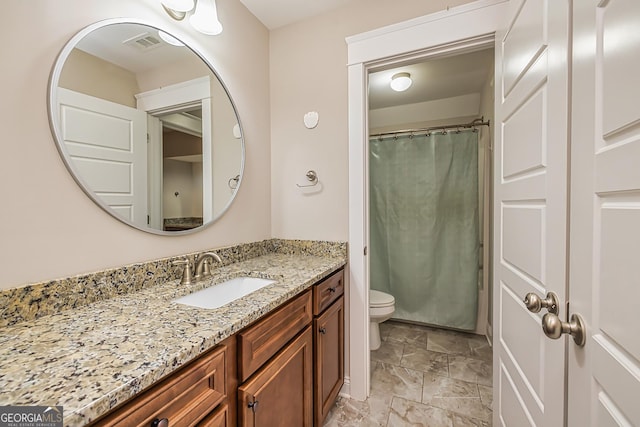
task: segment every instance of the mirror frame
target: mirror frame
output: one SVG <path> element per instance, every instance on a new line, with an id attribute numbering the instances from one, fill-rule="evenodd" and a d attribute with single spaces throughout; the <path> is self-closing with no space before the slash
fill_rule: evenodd
<path id="1" fill-rule="evenodd" d="M 239 190 L 243 180 L 246 157 L 246 146 L 244 136 L 244 131 L 236 105 L 226 85 L 211 63 L 193 41 L 189 42 L 175 35 L 168 29 L 145 20 L 134 18 L 114 18 L 98 21 L 85 27 L 79 31 L 66 43 L 56 59 L 49 78 L 47 90 L 47 101 L 49 124 L 57 149 L 67 169 L 77 184 L 89 198 L 107 213 L 121 222 L 142 231 L 163 236 L 177 236 L 195 233 L 202 230 L 214 223 L 226 213 L 237 196 Z M 67 59 L 72 51 L 83 38 L 92 32 L 104 27 L 118 24 L 134 24 L 143 25 L 167 33 L 181 42 L 206 65 L 218 81 L 225 92 L 233 109 L 240 131 L 241 161 L 238 181 L 228 202 L 213 219 L 195 228 L 177 231 L 168 231 L 140 226 L 116 213 L 97 195 L 93 191 L 80 175 L 71 160 L 62 138 L 60 127 L 60 112 L 57 91 L 63 68 Z"/>

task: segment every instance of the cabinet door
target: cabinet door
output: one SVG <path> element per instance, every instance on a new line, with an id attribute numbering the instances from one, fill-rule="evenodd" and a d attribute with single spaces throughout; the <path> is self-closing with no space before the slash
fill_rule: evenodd
<path id="1" fill-rule="evenodd" d="M 344 298 L 342 296 L 320 316 L 314 320 L 315 360 L 314 379 L 315 407 L 315 426 L 321 426 L 326 416 L 333 405 L 342 386 L 344 377 Z"/>
<path id="2" fill-rule="evenodd" d="M 238 388 L 239 426 L 256 427 L 271 427 L 292 426 L 311 427 L 313 418 L 312 382 L 313 372 L 313 358 L 312 354 L 313 338 L 311 328 L 307 327 L 304 331 L 258 371 L 246 382 Z"/>

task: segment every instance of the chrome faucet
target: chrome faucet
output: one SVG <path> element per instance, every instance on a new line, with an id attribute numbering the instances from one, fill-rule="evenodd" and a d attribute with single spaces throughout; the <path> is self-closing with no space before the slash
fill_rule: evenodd
<path id="1" fill-rule="evenodd" d="M 207 277 L 211 275 L 210 264 L 211 260 L 215 260 L 222 264 L 221 258 L 216 253 L 210 252 L 206 252 L 197 258 L 196 262 L 194 279 L 197 281 L 203 278 Z"/>

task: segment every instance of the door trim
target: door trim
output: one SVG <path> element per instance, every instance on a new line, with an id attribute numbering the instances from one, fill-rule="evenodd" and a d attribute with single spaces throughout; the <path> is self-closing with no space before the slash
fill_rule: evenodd
<path id="1" fill-rule="evenodd" d="M 369 394 L 370 361 L 369 346 L 369 317 L 368 313 L 369 297 L 368 257 L 364 253 L 364 249 L 368 244 L 368 168 L 367 161 L 368 145 L 367 100 L 368 70 L 383 63 L 407 61 L 452 52 L 461 53 L 469 49 L 476 49 L 489 41 L 493 42 L 495 32 L 502 27 L 508 0 L 481 0 L 468 4 L 346 38 L 348 49 L 349 142 L 349 302 L 349 383 L 343 392 L 355 400 L 365 400 Z"/>

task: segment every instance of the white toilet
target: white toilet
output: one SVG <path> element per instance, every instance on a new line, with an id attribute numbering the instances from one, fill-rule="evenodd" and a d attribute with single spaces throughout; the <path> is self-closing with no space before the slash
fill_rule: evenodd
<path id="1" fill-rule="evenodd" d="M 381 343 L 380 337 L 379 324 L 391 318 L 395 310 L 395 300 L 392 295 L 379 291 L 371 289 L 369 294 L 370 338 L 370 350 L 376 350 L 380 347 Z"/>

